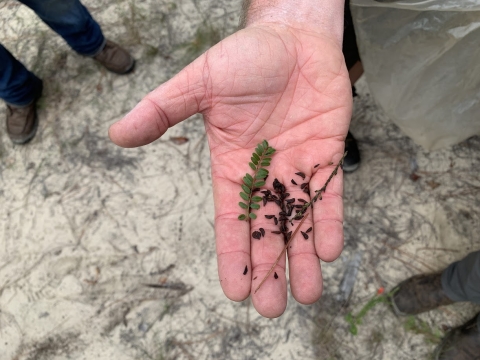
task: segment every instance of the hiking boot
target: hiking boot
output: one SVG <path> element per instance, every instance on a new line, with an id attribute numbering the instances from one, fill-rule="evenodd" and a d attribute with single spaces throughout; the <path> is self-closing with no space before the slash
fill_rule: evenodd
<path id="1" fill-rule="evenodd" d="M 352 172 L 356 170 L 360 164 L 360 155 L 356 140 L 350 132 L 348 132 L 345 142 L 345 150 L 347 154 L 344 160 L 343 167 L 343 172 Z"/>
<path id="2" fill-rule="evenodd" d="M 480 316 L 480 312 L 472 319 L 463 325 L 452 330 L 448 333 L 434 352 L 434 360 L 480 360 L 480 335 L 478 317 Z"/>
<path id="3" fill-rule="evenodd" d="M 135 65 L 135 61 L 133 57 L 124 49 L 117 44 L 109 40 L 106 40 L 106 43 L 103 49 L 96 55 L 93 58 L 104 66 L 108 70 L 115 73 L 120 74 L 126 74 L 132 71 Z"/>
<path id="4" fill-rule="evenodd" d="M 38 120 L 36 108 L 36 104 L 41 95 L 43 86 L 41 79 L 36 79 L 37 85 L 36 94 L 34 100 L 28 105 L 20 107 L 13 105 L 7 103 L 6 125 L 7 129 L 7 133 L 11 140 L 15 144 L 24 144 L 30 141 L 35 136 L 38 126 Z"/>
<path id="5" fill-rule="evenodd" d="M 417 314 L 434 309 L 440 306 L 448 305 L 454 302 L 450 299 L 442 289 L 441 280 L 441 273 L 427 275 L 423 274 L 412 277 L 402 282 L 393 290 L 393 294 L 391 297 L 391 302 L 395 313 L 400 316 Z"/>

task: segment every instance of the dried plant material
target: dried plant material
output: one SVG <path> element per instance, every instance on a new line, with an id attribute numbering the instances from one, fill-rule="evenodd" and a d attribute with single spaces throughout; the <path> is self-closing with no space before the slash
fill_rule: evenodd
<path id="1" fill-rule="evenodd" d="M 433 180 L 428 180 L 430 181 L 426 181 L 426 183 L 431 189 L 435 189 L 441 185 L 441 184 Z"/>
<path id="2" fill-rule="evenodd" d="M 410 175 L 410 179 L 415 182 L 419 180 L 422 177 L 420 176 L 415 173 L 411 173 Z"/>
<path id="3" fill-rule="evenodd" d="M 171 137 L 168 139 L 172 142 L 177 145 L 182 145 L 188 142 L 190 140 L 186 137 L 180 136 L 176 137 Z"/>
<path id="4" fill-rule="evenodd" d="M 334 176 L 338 173 L 338 169 L 343 165 L 343 162 L 347 153 L 348 152 L 345 152 L 342 157 L 341 159 L 332 172 L 322 188 L 318 190 L 315 190 L 316 195 L 314 196 L 310 202 L 306 202 L 303 206 L 303 208 L 299 211 L 298 211 L 293 219 L 298 220 L 302 218 L 305 212 L 308 208 L 309 207 L 318 200 L 322 200 L 322 192 L 325 192 L 326 188 Z M 309 188 L 305 187 L 304 191 Z"/>

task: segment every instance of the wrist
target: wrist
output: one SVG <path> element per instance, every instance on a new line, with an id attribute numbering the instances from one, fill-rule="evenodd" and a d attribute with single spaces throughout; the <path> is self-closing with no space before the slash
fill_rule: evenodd
<path id="1" fill-rule="evenodd" d="M 319 33 L 335 39 L 341 44 L 343 35 L 344 0 L 244 0 L 243 9 L 243 13 L 240 22 L 240 27 L 246 27 L 269 23 L 287 26 L 302 30 Z"/>

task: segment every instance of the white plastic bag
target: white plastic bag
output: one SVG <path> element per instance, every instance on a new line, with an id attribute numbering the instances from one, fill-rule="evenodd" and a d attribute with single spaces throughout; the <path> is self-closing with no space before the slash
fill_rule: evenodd
<path id="1" fill-rule="evenodd" d="M 480 134 L 480 0 L 451 0 L 397 1 L 351 0 L 351 8 L 359 50 L 369 87 L 377 103 L 398 126 L 417 143 L 430 151 L 454 144 L 474 135 Z"/>

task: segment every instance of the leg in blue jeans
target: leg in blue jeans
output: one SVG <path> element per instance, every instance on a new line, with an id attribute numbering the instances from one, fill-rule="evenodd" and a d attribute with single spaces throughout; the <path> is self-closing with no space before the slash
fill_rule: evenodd
<path id="1" fill-rule="evenodd" d="M 92 17 L 86 8 L 77 0 L 19 0 L 29 7 L 50 27 L 61 36 L 62 36 L 72 49 L 82 55 L 89 56 L 94 56 L 101 50 L 106 42 L 99 25 Z M 0 44 L 0 98 L 4 99 L 7 103 L 18 106 L 24 106 L 30 104 L 38 95 L 40 87 L 40 80 L 32 73 L 26 69 L 24 65 L 17 60 Z"/>
<path id="2" fill-rule="evenodd" d="M 43 21 L 66 41 L 72 49 L 84 56 L 95 56 L 103 47 L 105 40 L 99 25 L 92 17 L 86 8 L 81 4 L 79 0 L 19 0 L 32 9 Z"/>
<path id="3" fill-rule="evenodd" d="M 39 96 L 41 91 L 41 80 L 32 73 L 26 69 L 24 65 L 14 58 L 10 52 L 0 44 L 0 98 L 4 99 L 7 103 L 20 107 L 28 105 L 33 102 L 35 98 Z"/>

